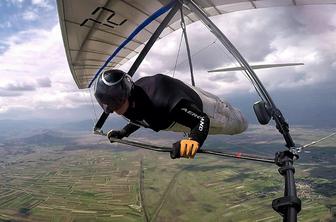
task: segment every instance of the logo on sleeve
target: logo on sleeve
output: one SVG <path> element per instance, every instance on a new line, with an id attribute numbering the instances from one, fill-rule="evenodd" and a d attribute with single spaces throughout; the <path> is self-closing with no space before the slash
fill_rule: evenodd
<path id="1" fill-rule="evenodd" d="M 204 117 L 202 117 L 191 111 L 186 109 L 187 108 L 182 108 L 183 111 L 192 116 L 200 120 L 199 126 L 198 130 L 199 128 L 199 131 L 203 131 L 204 125 Z"/>
<path id="2" fill-rule="evenodd" d="M 202 119 L 202 117 L 191 111 L 186 109 L 187 108 L 182 108 L 183 111 L 190 115 L 199 119 Z"/>
<path id="3" fill-rule="evenodd" d="M 200 121 L 199 130 L 199 131 L 203 131 L 204 125 L 204 117 L 202 117 Z"/>

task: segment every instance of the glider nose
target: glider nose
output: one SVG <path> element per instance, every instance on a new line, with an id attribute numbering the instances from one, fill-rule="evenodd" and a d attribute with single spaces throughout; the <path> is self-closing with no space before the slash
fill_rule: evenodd
<path id="1" fill-rule="evenodd" d="M 237 131 L 239 131 L 236 133 L 241 133 L 245 131 L 248 127 L 248 122 L 240 110 L 235 108 L 235 111 L 237 112 L 235 112 L 237 116 L 237 120 L 239 121 L 239 127 L 237 127 Z"/>

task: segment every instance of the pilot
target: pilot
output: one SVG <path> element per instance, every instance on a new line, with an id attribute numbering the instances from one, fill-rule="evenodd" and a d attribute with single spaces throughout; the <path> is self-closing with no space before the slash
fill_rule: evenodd
<path id="1" fill-rule="evenodd" d="M 125 117 L 131 121 L 126 126 L 119 130 L 112 130 L 108 132 L 108 137 L 112 143 L 111 138 L 121 139 L 128 136 L 137 130 L 142 126 L 157 131 L 167 129 L 177 123 L 191 129 L 188 138 L 182 139 L 173 144 L 173 148 L 178 154 L 173 154 L 172 158 L 178 157 L 193 158 L 207 137 L 210 123 L 209 117 L 203 111 L 203 107 L 202 100 L 194 90 L 181 81 L 162 74 L 141 78 L 134 83 L 130 76 L 121 70 L 113 69 L 103 72 L 98 78 L 95 87 L 95 97 L 100 105 L 106 113 L 110 113 L 114 112 Z"/>

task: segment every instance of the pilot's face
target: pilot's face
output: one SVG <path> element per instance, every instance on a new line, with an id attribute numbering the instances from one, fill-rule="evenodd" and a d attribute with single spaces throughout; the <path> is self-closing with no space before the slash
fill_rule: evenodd
<path id="1" fill-rule="evenodd" d="M 114 110 L 117 114 L 122 115 L 126 112 L 129 106 L 129 101 L 127 98 L 124 103 L 118 108 Z"/>

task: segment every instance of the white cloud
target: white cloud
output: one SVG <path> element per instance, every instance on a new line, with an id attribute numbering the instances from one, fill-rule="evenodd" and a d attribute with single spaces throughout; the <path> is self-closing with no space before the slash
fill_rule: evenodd
<path id="1" fill-rule="evenodd" d="M 48 0 L 32 0 L 32 4 L 42 8 L 51 9 L 53 8 L 51 4 Z"/>
<path id="2" fill-rule="evenodd" d="M 22 15 L 22 18 L 27 21 L 34 21 L 38 19 L 39 17 L 39 16 L 35 11 L 31 10 L 29 10 L 25 11 Z"/>
<path id="3" fill-rule="evenodd" d="M 13 109 L 21 109 L 33 110 L 54 109 L 59 110 L 63 108 L 73 108 L 87 104 L 90 100 L 88 92 L 78 90 L 74 82 L 67 63 L 60 28 L 58 25 L 49 30 L 29 30 L 18 33 L 7 40 L 8 48 L 0 57 L 0 72 L 2 73 L 0 79 L 3 97 L 0 95 L 2 112 Z M 22 94 L 12 92 L 12 94 L 8 93 L 9 90 L 14 91 L 20 91 Z"/>
<path id="4" fill-rule="evenodd" d="M 23 0 L 6 0 L 7 3 L 10 3 L 15 5 L 19 7 L 21 7 L 23 2 L 25 1 Z"/>
<path id="5" fill-rule="evenodd" d="M 259 70 L 255 70 L 268 90 L 289 89 L 303 89 L 307 86 L 336 82 L 331 67 L 335 60 L 336 45 L 333 43 L 336 36 L 334 7 L 330 6 L 324 7 L 316 6 L 312 7 L 298 7 L 254 10 L 218 16 L 213 19 L 238 49 L 250 64 L 257 63 L 273 63 L 304 62 L 306 66 Z M 207 70 L 235 64 L 234 58 L 228 55 L 219 42 L 211 46 L 214 37 L 200 22 L 188 26 L 189 43 L 193 54 L 203 47 L 210 46 L 193 58 L 194 69 L 196 85 L 220 95 L 234 93 L 238 91 L 253 91 L 252 86 L 240 71 L 236 73 L 238 79 L 232 83 L 221 81 L 221 75 L 215 78 L 213 74 L 207 72 Z M 155 45 L 139 70 L 142 76 L 168 71 L 174 67 L 180 35 L 176 31 Z M 190 74 L 187 62 L 177 66 L 175 76 L 186 82 L 190 82 Z M 182 46 L 179 62 L 186 59 L 185 47 Z M 176 47 L 166 47 L 168 42 Z"/>
<path id="6" fill-rule="evenodd" d="M 43 77 L 41 78 L 40 78 L 36 80 L 39 87 L 51 87 L 51 80 L 47 77 Z"/>
<path id="7" fill-rule="evenodd" d="M 6 21 L 2 23 L 0 23 L 0 28 L 7 28 L 5 29 L 10 28 L 12 27 L 12 23 L 10 21 Z"/>

